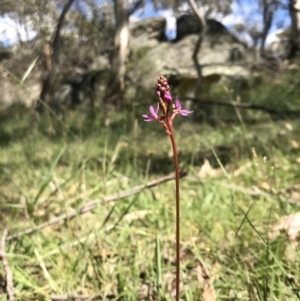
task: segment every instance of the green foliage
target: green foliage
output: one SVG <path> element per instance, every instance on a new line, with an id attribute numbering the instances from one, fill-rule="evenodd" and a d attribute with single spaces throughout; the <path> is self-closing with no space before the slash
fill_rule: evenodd
<path id="1" fill-rule="evenodd" d="M 27 108 L 22 105 L 17 104 L 12 106 L 7 110 L 0 112 L 0 145 L 3 146 L 7 145 L 15 141 L 21 140 L 25 137 L 30 133 L 30 124 L 32 117 L 30 113 Z"/>
<path id="2" fill-rule="evenodd" d="M 282 75 L 280 71 L 268 70 L 246 82 L 241 82 L 236 85 L 233 85 L 234 92 L 233 97 L 240 96 L 243 101 L 251 103 L 263 105 L 280 110 L 292 110 L 290 109 L 299 110 L 300 108 L 300 100 L 298 96 L 300 91 L 300 83 L 298 79 L 300 75 L 300 71 L 297 65 L 288 67 L 292 69 Z"/>
<path id="3" fill-rule="evenodd" d="M 220 101 L 234 101 L 261 106 L 261 110 L 258 109 L 252 110 L 240 108 L 239 110 L 240 118 L 236 113 L 236 109 L 232 107 L 201 103 L 202 96 L 199 97 L 200 101 L 194 104 L 195 111 L 197 118 L 214 124 L 225 121 L 230 122 L 239 122 L 241 116 L 246 123 L 260 122 L 262 120 L 269 120 L 273 118 L 277 119 L 280 114 L 272 115 L 267 114 L 268 109 L 280 112 L 288 118 L 291 116 L 283 113 L 287 111 L 300 111 L 300 101 L 299 97 L 300 89 L 300 83 L 298 79 L 300 76 L 300 71 L 298 67 L 298 60 L 294 64 L 277 71 L 268 69 L 254 75 L 249 79 L 241 79 L 229 82 L 213 85 L 206 93 L 203 99 L 206 100 L 208 99 Z"/>

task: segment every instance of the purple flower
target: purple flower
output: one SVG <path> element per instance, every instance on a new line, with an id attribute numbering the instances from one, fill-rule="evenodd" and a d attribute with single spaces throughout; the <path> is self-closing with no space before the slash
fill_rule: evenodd
<path id="1" fill-rule="evenodd" d="M 180 103 L 179 99 L 176 97 L 175 103 L 177 112 L 181 115 L 184 116 L 186 116 L 192 113 L 193 113 L 193 111 L 187 110 L 183 110 Z"/>
<path id="2" fill-rule="evenodd" d="M 143 117 L 145 122 L 150 122 L 154 120 L 158 120 L 159 118 L 157 114 L 159 110 L 159 104 L 157 104 L 157 107 L 155 111 L 153 106 L 149 106 L 151 107 L 149 109 L 151 114 L 150 116 L 145 114 L 141 116 Z"/>

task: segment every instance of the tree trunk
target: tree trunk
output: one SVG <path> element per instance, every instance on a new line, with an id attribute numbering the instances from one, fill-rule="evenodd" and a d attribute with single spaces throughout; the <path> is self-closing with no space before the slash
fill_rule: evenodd
<path id="1" fill-rule="evenodd" d="M 294 57 L 296 54 L 296 52 L 300 50 L 300 0 L 290 0 L 290 6 L 291 26 L 291 50 L 290 57 Z"/>
<path id="2" fill-rule="evenodd" d="M 40 100 L 37 104 L 36 108 L 39 112 L 43 110 L 44 104 L 48 104 L 50 100 L 53 88 L 52 85 L 54 77 L 56 73 L 57 67 L 59 63 L 60 41 L 60 39 L 61 35 L 60 35 L 66 15 L 70 9 L 75 0 L 69 0 L 64 7 L 60 16 L 58 22 L 54 38 L 52 45 L 52 61 L 50 65 L 51 67 L 45 80 L 42 89 L 40 96 Z"/>
<path id="3" fill-rule="evenodd" d="M 275 11 L 275 6 L 273 9 L 273 4 L 274 6 L 277 4 L 273 3 L 269 3 L 268 0 L 264 0 L 262 1 L 263 9 L 263 27 L 261 39 L 262 39 L 260 49 L 260 55 L 262 58 L 266 58 L 265 45 L 266 40 L 270 29 L 272 25 L 274 13 Z"/>
<path id="4" fill-rule="evenodd" d="M 124 81 L 126 69 L 126 63 L 128 55 L 129 33 L 128 10 L 127 0 L 115 0 L 114 4 L 115 8 L 115 16 L 116 26 L 114 40 L 114 46 L 112 60 L 111 73 L 109 81 L 107 88 L 106 99 L 113 103 L 117 104 L 116 103 L 119 97 L 123 94 L 125 87 L 125 81 Z"/>
<path id="5" fill-rule="evenodd" d="M 194 0 L 189 0 L 190 6 L 191 6 L 201 25 L 201 29 L 199 33 L 199 37 L 197 43 L 196 43 L 192 58 L 193 58 L 194 64 L 197 71 L 198 78 L 195 84 L 195 85 L 193 92 L 195 98 L 197 93 L 198 88 L 200 85 L 202 77 L 202 67 L 200 63 L 198 61 L 198 54 L 200 53 L 204 36 L 206 29 L 206 21 L 204 15 L 201 13 Z"/>

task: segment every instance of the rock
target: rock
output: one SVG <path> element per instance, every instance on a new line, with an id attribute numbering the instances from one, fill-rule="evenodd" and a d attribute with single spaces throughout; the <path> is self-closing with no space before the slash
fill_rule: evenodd
<path id="1" fill-rule="evenodd" d="M 177 25 L 177 33 L 176 40 L 178 41 L 187 36 L 191 34 L 197 34 L 200 32 L 201 28 L 201 24 L 198 19 L 195 15 L 188 14 L 184 14 L 178 18 L 176 23 Z M 206 22 L 207 22 L 207 26 L 206 35 L 229 35 L 229 33 L 225 26 L 221 23 L 213 19 L 207 19 Z"/>
<path id="2" fill-rule="evenodd" d="M 167 41 L 160 42 L 151 47 L 149 46 L 142 56 L 131 62 L 134 67 L 132 71 L 139 80 L 142 86 L 150 89 L 153 85 L 153 79 L 160 75 L 164 75 L 168 77 L 172 75 L 176 75 L 180 78 L 185 79 L 197 78 L 197 73 L 192 58 L 193 53 L 199 34 L 191 32 L 198 32 L 199 28 L 195 27 L 188 17 L 180 17 L 181 22 L 176 22 L 179 24 L 186 20 L 191 23 L 184 28 L 182 24 L 177 40 L 171 42 Z M 254 58 L 251 52 L 247 45 L 241 42 L 232 34 L 219 22 L 214 20 L 208 20 L 208 28 L 204 37 L 200 53 L 198 55 L 198 60 L 202 67 L 203 76 L 206 77 L 213 74 L 217 74 L 224 79 L 248 78 L 250 74 L 249 62 L 252 62 Z M 141 43 L 136 43 L 132 51 L 144 48 L 145 44 Z"/>
<path id="3" fill-rule="evenodd" d="M 2 69 L 0 73 L 0 89 L 1 93 L 0 102 L 0 111 L 4 110 L 11 106 L 15 104 L 21 104 L 27 107 L 32 107 L 38 98 L 40 93 L 40 84 L 37 78 L 28 78 L 24 84 L 21 84 L 11 73 L 6 70 Z"/>
<path id="4" fill-rule="evenodd" d="M 152 17 L 154 18 L 149 18 L 134 22 L 130 24 L 130 32 L 131 38 L 130 43 L 132 47 L 138 46 L 140 45 L 153 47 L 157 45 L 161 42 L 167 40 L 165 33 L 166 23 L 165 18 L 161 17 Z"/>
<path id="5" fill-rule="evenodd" d="M 279 58 L 282 60 L 284 60 L 288 58 L 291 50 L 291 42 L 289 38 L 283 38 L 276 41 L 271 42 L 268 48 L 269 48 L 269 50 Z"/>

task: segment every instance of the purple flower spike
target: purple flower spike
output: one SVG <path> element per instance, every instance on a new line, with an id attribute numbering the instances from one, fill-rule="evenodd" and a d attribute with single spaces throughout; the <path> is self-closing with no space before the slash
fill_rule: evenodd
<path id="1" fill-rule="evenodd" d="M 151 114 L 150 116 L 145 114 L 141 116 L 143 117 L 145 122 L 150 122 L 154 120 L 158 120 L 159 118 L 157 114 L 159 110 L 159 104 L 157 104 L 157 107 L 155 111 L 153 106 L 149 106 L 151 107 L 149 109 Z"/>
<path id="2" fill-rule="evenodd" d="M 180 115 L 184 116 L 188 116 L 189 114 L 193 113 L 193 111 L 187 110 L 183 110 L 180 103 L 179 99 L 176 97 L 175 103 L 176 107 L 176 109 Z"/>

